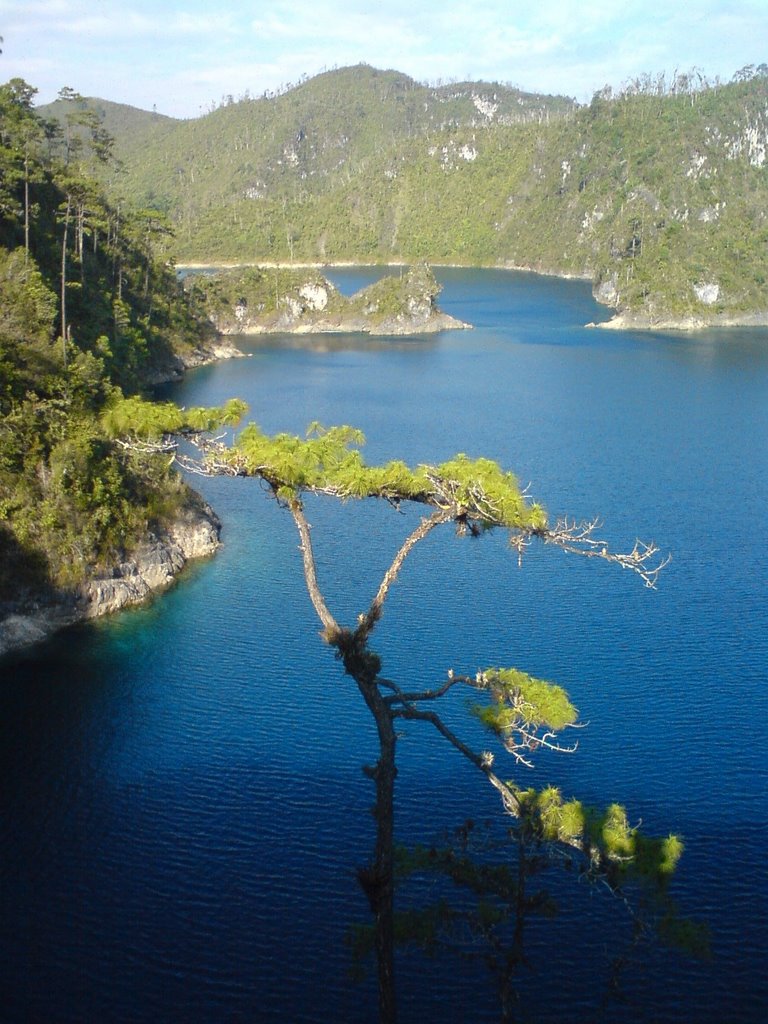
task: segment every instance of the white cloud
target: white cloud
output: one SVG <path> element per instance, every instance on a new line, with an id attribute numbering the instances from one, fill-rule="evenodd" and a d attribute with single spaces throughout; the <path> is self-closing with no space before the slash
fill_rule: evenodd
<path id="1" fill-rule="evenodd" d="M 213 10 L 207 5 L 199 11 L 190 10 L 192 4 L 165 5 L 161 11 L 157 4 L 142 0 L 129 4 L 119 0 L 0 0 L 0 17 L 7 28 L 5 34 L 12 32 L 27 36 L 38 36 L 49 45 L 51 40 L 61 35 L 79 38 L 85 44 L 111 39 L 118 48 L 138 37 L 146 39 L 159 39 L 174 34 L 221 37 L 232 29 L 232 16 L 225 10 Z"/>
<path id="2" fill-rule="evenodd" d="M 637 74 L 697 66 L 710 76 L 730 77 L 743 64 L 763 61 L 762 42 L 768 35 L 767 0 L 687 0 L 685 6 L 658 0 L 541 0 L 525 5 L 493 0 L 470 6 L 463 0 L 271 0 L 255 6 L 252 0 L 188 0 L 55 0 L 0 0 L 0 32 L 5 38 L 0 64 L 0 77 L 22 76 L 39 88 L 41 101 L 54 95 L 63 83 L 84 92 L 145 106 L 149 92 L 160 110 L 191 117 L 225 94 L 259 93 L 327 67 L 366 62 L 375 66 L 396 68 L 420 80 L 476 77 L 512 82 L 525 89 L 569 94 L 585 101 L 606 82 L 616 87 Z"/>

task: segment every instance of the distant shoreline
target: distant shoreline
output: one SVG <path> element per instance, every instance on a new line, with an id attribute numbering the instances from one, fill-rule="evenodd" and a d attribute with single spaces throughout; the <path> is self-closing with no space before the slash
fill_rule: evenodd
<path id="1" fill-rule="evenodd" d="M 360 261 L 278 261 L 256 260 L 254 261 L 227 261 L 181 262 L 176 265 L 176 270 L 228 270 L 244 268 L 284 269 L 307 269 L 400 268 L 425 263 L 430 267 L 451 269 L 480 270 L 498 270 L 533 274 L 570 280 L 592 281 L 589 274 L 565 273 L 531 266 L 508 263 L 482 264 L 471 264 L 417 260 L 407 261 L 398 260 L 383 263 Z"/>
<path id="2" fill-rule="evenodd" d="M 642 314 L 627 312 L 617 312 L 609 320 L 589 323 L 584 326 L 605 330 L 633 330 L 692 333 L 720 328 L 724 329 L 737 328 L 764 327 L 768 326 L 768 311 L 737 314 L 715 314 L 712 318 L 708 319 L 691 315 L 679 318 L 661 317 L 655 319 Z"/>
<path id="3" fill-rule="evenodd" d="M 605 330 L 627 330 L 694 333 L 716 328 L 768 327 L 768 311 L 755 311 L 738 314 L 726 313 L 714 314 L 709 318 L 693 315 L 653 318 L 640 312 L 614 311 L 612 316 L 604 321 L 590 322 L 583 326 Z M 360 268 L 381 269 L 409 267 L 414 262 L 396 261 L 373 263 L 352 260 L 331 262 L 325 261 L 304 262 L 276 261 L 219 261 L 178 263 L 176 269 L 183 271 L 208 270 L 229 270 L 254 267 L 268 269 L 307 269 L 326 270 Z M 508 262 L 492 264 L 467 264 L 425 261 L 420 261 L 433 268 L 497 270 L 588 282 L 592 280 L 588 274 L 567 273 L 526 265 L 519 265 Z"/>

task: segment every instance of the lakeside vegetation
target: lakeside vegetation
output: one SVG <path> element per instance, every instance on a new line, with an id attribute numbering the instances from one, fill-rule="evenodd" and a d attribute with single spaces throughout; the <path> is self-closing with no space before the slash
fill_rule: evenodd
<path id="1" fill-rule="evenodd" d="M 17 78 L 0 88 L 0 609 L 16 608 L 47 593 L 72 587 L 123 559 L 149 530 L 172 519 L 189 501 L 190 492 L 157 456 L 126 451 L 116 446 L 101 424 L 102 413 L 112 403 L 177 370 L 192 349 L 209 341 L 211 330 L 184 295 L 167 260 L 167 225 L 154 210 L 130 210 L 124 202 L 108 195 L 100 181 L 113 165 L 112 140 L 98 117 L 69 95 L 70 112 L 62 124 L 43 119 L 33 109 L 35 89 Z"/>
<path id="2" fill-rule="evenodd" d="M 323 73 L 275 95 L 229 99 L 200 119 L 180 122 L 98 101 L 88 101 L 83 108 L 103 114 L 115 138 L 122 169 L 110 178 L 135 204 L 163 212 L 176 229 L 174 252 L 180 261 L 419 262 L 514 266 L 591 278 L 600 301 L 643 317 L 709 320 L 768 312 L 764 262 L 768 243 L 766 157 L 768 150 L 768 67 L 744 68 L 727 84 L 709 82 L 698 72 L 636 79 L 615 94 L 606 87 L 583 107 L 563 97 L 530 96 L 500 84 L 472 83 L 426 86 L 400 73 L 360 66 Z M 49 110 L 61 118 L 72 110 L 72 101 Z"/>

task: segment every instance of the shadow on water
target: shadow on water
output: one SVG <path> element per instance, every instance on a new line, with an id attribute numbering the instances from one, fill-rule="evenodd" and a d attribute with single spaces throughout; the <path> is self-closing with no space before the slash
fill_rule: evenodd
<path id="1" fill-rule="evenodd" d="M 66 804 L 56 799 L 56 793 L 70 793 L 74 775 L 97 768 L 99 755 L 109 744 L 110 732 L 104 710 L 108 694 L 120 677 L 121 651 L 99 644 L 99 626 L 83 625 L 62 630 L 44 643 L 4 656 L 0 664 L 0 773 L 9 785 L 6 792 L 13 812 L 4 816 L 5 825 L 18 820 L 17 812 L 34 823 L 37 808 L 47 807 L 58 815 L 66 814 Z M 6 853 L 15 852 L 20 836 L 14 833 L 12 846 L 6 847 Z M 45 813 L 42 831 L 50 825 Z"/>
<path id="2" fill-rule="evenodd" d="M 232 341 L 241 351 L 253 354 L 278 350 L 298 350 L 322 355 L 338 352 L 369 352 L 407 351 L 415 346 L 433 348 L 437 345 L 434 335 L 420 335 L 382 338 L 362 333 L 329 333 L 325 334 L 281 334 L 266 336 L 232 336 Z"/>

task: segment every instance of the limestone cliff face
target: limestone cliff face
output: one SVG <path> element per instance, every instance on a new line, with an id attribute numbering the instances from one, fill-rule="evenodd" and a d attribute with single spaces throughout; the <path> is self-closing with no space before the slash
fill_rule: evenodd
<path id="1" fill-rule="evenodd" d="M 212 554 L 218 548 L 220 523 L 210 508 L 203 506 L 187 510 L 166 530 L 148 536 L 128 561 L 117 565 L 109 575 L 91 580 L 82 586 L 78 594 L 78 602 L 82 618 L 92 618 L 116 611 L 126 606 L 139 603 L 153 594 L 168 587 L 184 566 L 188 560 Z"/>
<path id="2" fill-rule="evenodd" d="M 59 592 L 10 610 L 0 622 L 0 654 L 41 641 L 57 630 L 74 623 L 112 613 L 128 606 L 141 603 L 169 586 L 189 560 L 211 555 L 219 545 L 220 522 L 210 507 L 200 501 L 186 507 L 170 526 L 149 535 L 125 562 L 113 566 L 110 571 L 88 581 L 73 591 Z"/>

